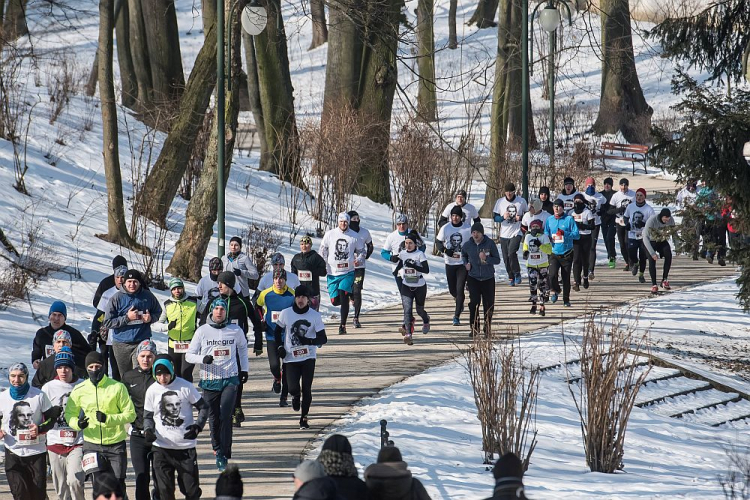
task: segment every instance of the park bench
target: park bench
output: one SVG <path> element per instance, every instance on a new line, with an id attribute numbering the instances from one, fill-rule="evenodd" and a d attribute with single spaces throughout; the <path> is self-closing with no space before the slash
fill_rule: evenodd
<path id="1" fill-rule="evenodd" d="M 636 162 L 642 163 L 645 173 L 647 174 L 647 167 L 648 163 L 647 154 L 650 148 L 646 145 L 636 144 L 626 144 L 610 142 L 602 142 L 600 148 L 594 150 L 592 159 L 602 159 L 603 166 L 606 168 L 605 159 L 620 160 L 624 160 L 631 161 L 633 168 L 633 175 L 635 175 L 636 167 Z"/>

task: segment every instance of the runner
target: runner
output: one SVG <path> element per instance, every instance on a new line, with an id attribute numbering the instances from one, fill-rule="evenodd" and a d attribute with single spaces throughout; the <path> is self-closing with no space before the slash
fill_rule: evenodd
<path id="1" fill-rule="evenodd" d="M 484 331 L 487 335 L 491 330 L 491 323 L 494 310 L 495 292 L 495 271 L 494 266 L 500 263 L 500 257 L 495 243 L 484 235 L 484 226 L 480 223 L 474 223 L 471 228 L 471 238 L 462 247 L 462 260 L 468 273 L 467 280 L 469 295 L 470 324 L 471 328 L 469 336 L 479 335 L 480 330 L 479 305 L 483 305 L 484 325 Z"/>
<path id="2" fill-rule="evenodd" d="M 228 254 L 222 256 L 223 270 L 231 272 L 236 276 L 240 289 L 240 294 L 248 303 L 251 296 L 248 280 L 258 279 L 259 275 L 258 270 L 247 255 L 241 251 L 242 245 L 242 238 L 235 236 L 230 239 Z"/>
<path id="3" fill-rule="evenodd" d="M 427 291 L 426 282 L 423 275 L 429 273 L 429 266 L 426 257 L 422 251 L 417 249 L 417 242 L 421 240 L 416 232 L 407 234 L 404 240 L 404 249 L 398 253 L 398 261 L 396 271 L 402 278 L 401 295 L 402 304 L 404 311 L 404 321 L 398 331 L 404 336 L 404 344 L 413 345 L 414 322 L 413 307 L 416 302 L 416 311 L 423 321 L 422 330 L 423 335 L 430 331 L 430 319 L 424 308 Z"/>
<path id="4" fill-rule="evenodd" d="M 727 220 L 722 216 L 723 203 L 721 203 L 717 194 L 712 188 L 705 186 L 699 191 L 696 201 L 696 208 L 702 212 L 703 216 L 701 231 L 703 238 L 703 247 L 701 251 L 701 257 L 706 259 L 709 264 L 713 264 L 715 255 L 720 266 L 725 266 L 726 243 Z"/>
<path id="5" fill-rule="evenodd" d="M 47 449 L 55 492 L 60 500 L 84 500 L 84 487 L 85 475 L 82 468 L 82 454 L 83 434 L 69 427 L 62 414 L 66 405 L 68 397 L 76 385 L 82 382 L 82 378 L 78 377 L 74 371 L 76 367 L 72 351 L 69 347 L 65 346 L 55 355 L 55 363 L 56 377 L 45 384 L 41 389 L 47 396 L 52 406 L 58 408 L 59 414 L 52 427 L 47 434 Z"/>
<path id="6" fill-rule="evenodd" d="M 692 205 L 695 203 L 697 196 L 697 182 L 693 179 L 687 180 L 686 186 L 679 191 L 676 198 L 676 203 L 679 208 L 683 208 L 686 206 Z"/>
<path id="7" fill-rule="evenodd" d="M 574 198 L 574 208 L 570 215 L 572 216 L 578 228 L 579 238 L 573 241 L 573 274 L 574 278 L 573 291 L 580 291 L 581 279 L 581 275 L 583 271 L 583 289 L 589 289 L 589 272 L 590 264 L 589 260 L 591 251 L 592 239 L 592 233 L 595 223 L 595 217 L 589 209 L 587 201 L 585 197 L 582 193 L 578 193 Z"/>
<path id="8" fill-rule="evenodd" d="M 692 255 L 693 260 L 697 261 L 699 257 L 702 225 L 701 221 L 697 218 L 692 208 L 695 204 L 697 199 L 697 191 L 698 184 L 693 178 L 687 181 L 685 187 L 678 192 L 676 199 L 676 203 L 682 217 L 680 234 L 675 236 L 675 249 Z"/>
<path id="9" fill-rule="evenodd" d="M 347 213 L 350 218 L 349 228 L 359 236 L 366 249 L 366 253 L 365 258 L 358 263 L 355 263 L 355 273 L 354 282 L 352 290 L 351 301 L 354 306 L 354 313 L 353 324 L 355 328 L 361 328 L 361 324 L 359 318 L 362 305 L 362 292 L 366 268 L 366 262 L 370 257 L 374 249 L 372 239 L 369 230 L 360 227 L 360 217 L 357 211 L 352 210 Z"/>
<path id="10" fill-rule="evenodd" d="M 110 369 L 111 378 L 120 381 L 120 372 L 112 349 L 113 335 L 111 329 L 105 328 L 103 324 L 109 302 L 114 295 L 124 287 L 125 275 L 128 271 L 125 266 L 118 266 L 114 272 L 114 286 L 104 291 L 100 297 L 97 306 L 97 314 L 101 311 L 99 329 L 91 332 L 88 339 L 90 347 L 95 351 L 97 343 L 105 361 L 105 370 L 108 363 Z"/>
<path id="11" fill-rule="evenodd" d="M 136 417 L 130 430 L 130 456 L 135 476 L 135 486 L 136 500 L 151 500 L 150 492 L 151 464 L 150 456 L 152 451 L 151 445 L 144 434 L 144 407 L 147 389 L 154 383 L 151 371 L 157 353 L 156 344 L 149 339 L 141 342 L 138 346 L 136 352 L 137 367 L 122 374 L 122 382 L 126 387 L 135 408 Z"/>
<path id="12" fill-rule="evenodd" d="M 612 188 L 613 186 L 613 180 L 610 176 L 604 179 L 604 188 L 599 194 L 603 197 L 604 201 L 600 207 L 601 219 L 601 234 L 604 241 L 608 259 L 608 267 L 613 270 L 616 266 L 616 256 L 615 239 L 616 231 L 615 216 L 610 211 L 612 207 L 610 203 L 612 198 L 615 193 Z"/>
<path id="13" fill-rule="evenodd" d="M 629 204 L 623 216 L 628 228 L 629 259 L 631 263 L 631 272 L 634 277 L 637 273 L 639 277 L 639 282 L 645 283 L 644 273 L 648 257 L 645 248 L 642 248 L 641 242 L 643 229 L 648 219 L 655 214 L 653 209 L 646 201 L 646 190 L 640 187 L 636 192 L 635 203 Z"/>
<path id="14" fill-rule="evenodd" d="M 363 241 L 357 234 L 349 228 L 350 218 L 347 213 L 342 212 L 337 216 L 338 226 L 326 232 L 321 243 L 320 252 L 327 264 L 327 281 L 329 296 L 334 306 L 340 305 L 340 316 L 339 335 L 346 334 L 346 324 L 349 311 L 349 297 L 352 292 L 355 275 L 355 267 L 364 262 L 366 253 Z"/>
<path id="15" fill-rule="evenodd" d="M 455 327 L 460 325 L 460 316 L 464 308 L 467 271 L 462 261 L 461 252 L 463 244 L 468 241 L 471 235 L 471 228 L 466 222 L 462 222 L 463 213 L 460 207 L 455 206 L 451 209 L 450 218 L 450 224 L 443 225 L 438 232 L 436 239 L 436 244 L 438 251 L 442 252 L 444 257 L 446 277 L 450 293 L 455 298 L 455 307 L 452 323 Z"/>
<path id="16" fill-rule="evenodd" d="M 524 234 L 528 232 L 530 223 L 535 220 L 539 220 L 543 223 L 547 218 L 551 216 L 547 211 L 543 210 L 543 205 L 542 201 L 538 199 L 533 199 L 529 205 L 528 210 L 524 215 L 521 222 L 521 229 Z"/>
<path id="17" fill-rule="evenodd" d="M 198 306 L 199 297 L 187 296 L 182 280 L 178 278 L 172 278 L 169 282 L 171 297 L 164 301 L 164 308 L 159 322 L 168 326 L 168 352 L 174 361 L 175 369 L 181 378 L 192 382 L 194 365 L 185 361 L 184 357 L 196 329 Z"/>
<path id="18" fill-rule="evenodd" d="M 564 180 L 564 184 L 563 191 L 555 198 L 564 201 L 564 209 L 566 214 L 570 215 L 573 209 L 574 203 L 574 196 L 580 192 L 575 188 L 575 183 L 572 177 L 566 177 Z M 553 211 L 554 213 L 554 206 Z"/>
<path id="19" fill-rule="evenodd" d="M 60 414 L 60 407 L 52 405 L 46 394 L 39 389 L 31 386 L 28 381 L 28 369 L 24 363 L 15 363 L 8 369 L 10 386 L 7 390 L 0 393 L 0 415 L 2 419 L 0 434 L 5 446 L 4 462 L 6 477 L 14 500 L 46 500 L 46 432 L 54 426 Z"/>
<path id="20" fill-rule="evenodd" d="M 301 283 L 311 289 L 312 294 L 310 298 L 312 308 L 317 311 L 319 310 L 320 300 L 320 278 L 326 275 L 326 262 L 316 251 L 312 249 L 312 237 L 305 235 L 300 240 L 300 247 L 301 251 L 292 258 L 291 265 L 292 271 L 298 275 Z"/>
<path id="21" fill-rule="evenodd" d="M 274 340 L 277 346 L 277 354 L 279 359 L 283 360 L 285 377 L 292 397 L 292 406 L 294 411 L 302 411 L 299 423 L 301 429 L 309 429 L 308 417 L 312 399 L 312 389 L 316 360 L 317 349 L 328 342 L 321 315 L 309 307 L 309 296 L 311 292 L 305 285 L 296 289 L 294 301 L 292 306 L 281 311 L 278 318 L 274 332 Z"/>
<path id="22" fill-rule="evenodd" d="M 549 269 L 550 281 L 550 286 L 553 292 L 550 298 L 550 303 L 555 303 L 562 291 L 564 306 L 570 308 L 570 281 L 573 256 L 573 241 L 580 238 L 577 226 L 573 218 L 565 214 L 564 201 L 557 198 L 554 203 L 554 216 L 547 219 L 544 224 L 544 232 L 552 243 L 552 252 L 549 257 L 550 263 Z M 562 273 L 562 290 L 559 282 Z"/>
<path id="23" fill-rule="evenodd" d="M 408 217 L 403 214 L 398 214 L 395 220 L 396 230 L 388 234 L 385 241 L 383 249 L 381 251 L 381 257 L 388 261 L 392 262 L 392 271 L 395 271 L 396 263 L 398 262 L 397 255 L 403 248 L 404 237 L 412 231 L 408 227 Z M 393 274 L 400 294 L 401 278 L 397 274 Z M 418 245 L 418 249 L 424 252 L 427 246 L 421 240 Z"/>
<path id="24" fill-rule="evenodd" d="M 529 277 L 529 286 L 532 305 L 530 310 L 530 314 L 537 314 L 537 305 L 539 305 L 539 314 L 545 317 L 545 304 L 549 297 L 549 261 L 548 256 L 552 251 L 551 241 L 547 235 L 542 232 L 544 223 L 541 219 L 535 219 L 529 223 L 529 231 L 525 236 L 523 247 L 523 254 L 526 261 L 527 272 Z"/>
<path id="25" fill-rule="evenodd" d="M 124 492 L 127 467 L 126 425 L 134 421 L 136 417 L 135 408 L 124 385 L 106 376 L 102 354 L 92 351 L 86 358 L 86 364 L 88 379 L 75 387 L 69 396 L 65 409 L 65 420 L 72 429 L 78 431 L 82 430 L 84 435 L 83 452 L 83 471 L 92 477 L 94 490 L 97 491 L 101 479 L 111 473 L 117 478 Z"/>
<path id="26" fill-rule="evenodd" d="M 55 352 L 53 348 L 53 337 L 58 331 L 62 330 L 68 332 L 70 338 L 72 350 L 82 364 L 85 357 L 91 350 L 87 341 L 80 331 L 66 324 L 67 318 L 67 308 L 64 302 L 60 301 L 54 301 L 51 305 L 49 310 L 48 317 L 49 322 L 47 326 L 38 330 L 35 335 L 31 354 L 32 366 L 38 370 L 41 361 L 48 357 L 54 357 Z"/>
<path id="27" fill-rule="evenodd" d="M 32 386 L 40 389 L 47 383 L 52 380 L 57 376 L 56 365 L 56 354 L 60 352 L 64 348 L 68 348 L 72 353 L 70 333 L 65 330 L 59 330 L 54 334 L 53 341 L 53 351 L 55 355 L 45 358 L 39 366 L 32 380 Z M 85 378 L 85 369 L 81 369 L 85 361 L 84 358 L 74 369 L 75 375 L 79 378 Z M 77 361 L 73 357 L 74 362 Z"/>
<path id="28" fill-rule="evenodd" d="M 270 260 L 272 268 L 271 270 L 265 273 L 259 282 L 255 298 L 260 292 L 273 286 L 273 278 L 275 271 L 284 270 L 285 263 L 285 259 L 282 254 L 277 252 L 272 255 Z M 301 284 L 297 275 L 293 272 L 286 271 L 287 281 L 287 285 L 292 291 Z"/>
<path id="29" fill-rule="evenodd" d="M 467 203 L 467 192 L 463 189 L 456 190 L 455 201 L 450 203 L 444 208 L 438 221 L 438 227 L 441 227 L 447 224 L 451 219 L 452 212 L 453 208 L 458 207 L 461 211 L 461 222 L 469 226 L 473 223 L 481 221 L 477 210 L 474 205 Z"/>
<path id="30" fill-rule="evenodd" d="M 262 291 L 257 301 L 257 306 L 262 309 L 266 327 L 266 336 L 269 365 L 273 378 L 272 391 L 280 396 L 280 407 L 288 406 L 287 398 L 288 390 L 287 382 L 281 365 L 282 359 L 278 357 L 278 344 L 275 338 L 276 322 L 281 311 L 293 306 L 295 293 L 286 286 L 286 273 L 283 269 L 275 273 L 272 287 Z"/>
<path id="31" fill-rule="evenodd" d="M 208 267 L 209 271 L 209 274 L 201 278 L 196 288 L 195 293 L 200 299 L 198 310 L 201 316 L 203 316 L 205 310 L 212 300 L 209 297 L 211 291 L 218 288 L 218 276 L 223 270 L 223 261 L 218 257 L 214 257 L 210 259 Z M 237 294 L 241 294 L 242 290 L 240 286 L 235 279 L 235 284 L 233 287 Z M 215 293 L 214 298 L 217 296 Z"/>
<path id="32" fill-rule="evenodd" d="M 154 467 L 159 500 L 175 500 L 175 472 L 177 475 L 177 483 L 186 500 L 198 500 L 202 494 L 199 477 L 196 448 L 198 434 L 203 430 L 208 417 L 209 407 L 192 383 L 176 375 L 171 355 L 159 355 L 153 365 L 153 377 L 157 383 L 151 385 L 145 394 L 144 421 L 146 441 L 152 443 Z M 197 422 L 193 417 L 193 406 L 198 410 Z"/>
<path id="33" fill-rule="evenodd" d="M 194 364 L 201 363 L 200 380 L 199 387 L 203 388 L 203 396 L 209 406 L 209 419 L 212 447 L 216 455 L 216 463 L 218 471 L 224 471 L 232 451 L 232 414 L 235 408 L 238 385 L 246 383 L 248 376 L 248 357 L 247 340 L 242 330 L 237 326 L 228 322 L 227 314 L 228 304 L 222 297 L 213 301 L 208 323 L 198 328 L 186 354 L 186 360 Z"/>
<path id="34" fill-rule="evenodd" d="M 542 210 L 546 212 L 550 215 L 553 215 L 553 203 L 550 198 L 551 196 L 549 187 L 545 186 L 541 186 L 538 193 L 539 198 L 542 203 Z"/>
<path id="35" fill-rule="evenodd" d="M 504 188 L 505 196 L 497 200 L 493 209 L 494 221 L 500 223 L 500 244 L 510 287 L 522 283 L 520 265 L 518 259 L 518 252 L 522 240 L 521 223 L 523 216 L 528 209 L 526 200 L 514 193 L 516 189 L 514 183 L 507 183 Z"/>
<path id="36" fill-rule="evenodd" d="M 122 255 L 118 255 L 113 258 L 112 263 L 113 274 L 110 275 L 101 280 L 95 292 L 92 303 L 93 307 L 97 309 L 92 319 L 91 332 L 99 332 L 103 321 L 105 311 L 99 308 L 99 303 L 103 294 L 107 291 L 115 287 L 117 274 L 116 272 L 118 268 L 123 268 L 127 271 L 127 261 Z M 96 350 L 95 344 L 90 350 Z M 120 282 L 120 287 L 123 285 Z"/>
<path id="37" fill-rule="evenodd" d="M 596 191 L 596 182 L 593 177 L 588 177 L 585 181 L 586 189 L 584 195 L 590 211 L 594 217 L 594 226 L 591 230 L 591 239 L 588 274 L 590 280 L 594 280 L 595 276 L 594 271 L 596 263 L 596 249 L 600 233 L 602 218 L 601 219 L 602 208 L 607 201 L 605 197 Z"/>
<path id="38" fill-rule="evenodd" d="M 613 194 L 610 200 L 610 208 L 607 214 L 615 216 L 616 233 L 622 258 L 625 262 L 625 271 L 630 271 L 630 260 L 628 248 L 628 229 L 624 220 L 624 214 L 629 204 L 635 200 L 636 193 L 629 189 L 629 181 L 626 177 L 619 180 L 619 191 Z"/>
<path id="39" fill-rule="evenodd" d="M 668 278 L 672 260 L 672 252 L 669 243 L 669 228 L 675 226 L 675 222 L 671 215 L 671 211 L 667 208 L 663 208 L 660 212 L 649 217 L 643 230 L 642 238 L 641 242 L 649 258 L 649 273 L 651 280 L 651 293 L 658 293 L 658 288 L 656 278 L 656 262 L 660 257 L 664 260 L 661 285 L 666 291 L 671 289 Z"/>

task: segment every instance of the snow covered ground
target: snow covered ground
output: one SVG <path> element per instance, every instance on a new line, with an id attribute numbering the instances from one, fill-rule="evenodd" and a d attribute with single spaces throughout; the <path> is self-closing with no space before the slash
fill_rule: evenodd
<path id="1" fill-rule="evenodd" d="M 747 443 L 748 423 L 716 428 L 660 415 L 650 410 L 634 408 L 627 432 L 623 472 L 615 474 L 591 473 L 586 466 L 578 417 L 563 374 L 553 373 L 541 376 L 537 414 L 538 443 L 525 479 L 527 497 L 538 499 L 581 498 L 724 498 L 717 476 L 727 473 L 729 464 L 725 449 Z M 379 421 L 386 418 L 391 438 L 400 449 L 412 472 L 423 482 L 433 499 L 478 499 L 491 496 L 494 480 L 491 472 L 482 464 L 481 433 L 472 391 L 465 368 L 461 361 L 454 361 L 405 380 L 362 402 L 328 432 L 349 436 L 360 472 L 376 458 L 380 446 Z M 732 280 L 724 280 L 641 302 L 639 329 L 649 328 L 654 345 L 691 343 L 693 338 L 700 336 L 718 351 L 747 343 L 750 338 L 750 318 L 743 313 L 733 296 L 737 289 Z M 530 365 L 550 366 L 566 360 L 559 326 L 522 336 L 521 347 Z M 750 381 L 728 371 L 716 377 L 728 385 L 748 392 Z M 579 337 L 582 320 L 565 324 L 566 336 Z M 690 368 L 707 371 L 715 369 L 694 359 Z M 708 392 L 696 393 L 696 402 L 703 403 L 711 396 Z M 316 457 L 326 436 L 322 437 L 309 457 Z M 720 305 L 721 321 L 713 319 Z M 568 359 L 576 359 L 575 354 L 568 351 Z"/>

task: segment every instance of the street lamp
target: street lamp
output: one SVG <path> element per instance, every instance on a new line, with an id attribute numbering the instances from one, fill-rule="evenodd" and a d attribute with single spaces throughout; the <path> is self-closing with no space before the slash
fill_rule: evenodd
<path id="1" fill-rule="evenodd" d="M 225 62 L 224 51 L 224 0 L 217 0 L 217 6 L 217 106 L 217 130 L 218 134 L 217 147 L 217 208 L 218 242 L 218 255 L 222 256 L 225 252 L 225 181 L 224 176 L 225 150 L 225 69 L 228 65 L 231 80 L 231 30 L 229 41 L 229 61 Z M 244 8 L 241 18 L 242 27 L 248 34 L 254 36 L 259 34 L 266 28 L 267 16 L 266 9 L 259 4 L 257 0 L 253 0 Z M 237 0 L 235 1 L 230 12 L 230 20 Z"/>

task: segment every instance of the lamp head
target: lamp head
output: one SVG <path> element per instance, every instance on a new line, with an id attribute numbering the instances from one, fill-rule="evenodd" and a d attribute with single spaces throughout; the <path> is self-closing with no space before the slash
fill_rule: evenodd
<path id="1" fill-rule="evenodd" d="M 241 24 L 246 33 L 253 36 L 258 35 L 263 32 L 266 27 L 267 21 L 267 10 L 255 0 L 252 0 L 243 10 L 241 17 Z"/>
<path id="2" fill-rule="evenodd" d="M 545 8 L 541 10 L 539 17 L 542 27 L 546 32 L 550 33 L 556 31 L 556 30 L 560 24 L 561 18 L 560 14 L 557 8 L 552 3 L 548 3 Z"/>

